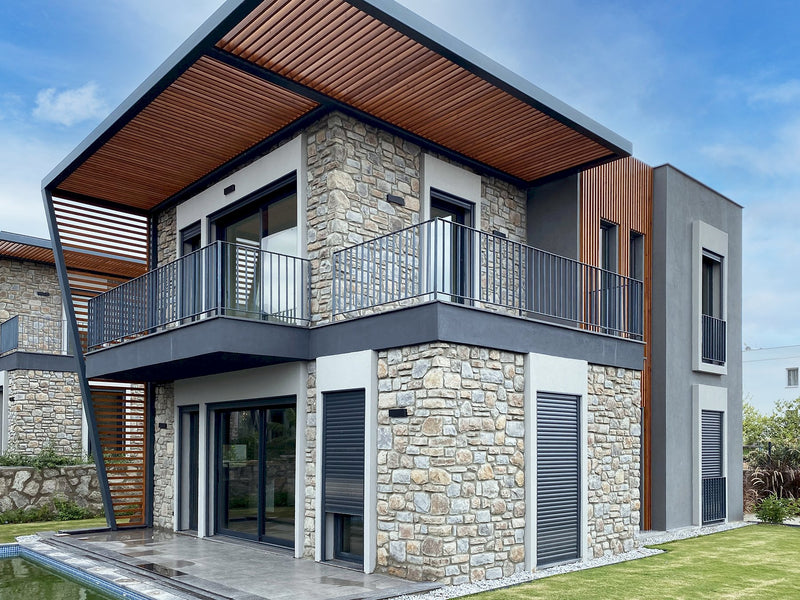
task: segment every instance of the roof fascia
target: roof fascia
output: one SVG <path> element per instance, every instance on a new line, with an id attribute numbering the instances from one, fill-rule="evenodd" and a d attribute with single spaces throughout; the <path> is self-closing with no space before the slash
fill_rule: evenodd
<path id="1" fill-rule="evenodd" d="M 20 244 L 47 249 L 52 249 L 52 244 L 50 240 L 31 236 L 4 231 L 0 231 L 0 241 Z"/>
<path id="2" fill-rule="evenodd" d="M 227 0 L 141 84 L 66 157 L 42 180 L 42 189 L 54 190 L 94 152 L 133 119 L 145 107 L 184 72 L 225 34 L 244 18 L 259 4 L 261 0 Z"/>
<path id="3" fill-rule="evenodd" d="M 410 38 L 435 51 L 465 69 L 481 77 L 515 97 L 529 104 L 563 124 L 579 131 L 588 137 L 619 154 L 617 158 L 632 155 L 632 143 L 498 63 L 393 0 L 346 0 L 351 5 L 393 27 Z"/>

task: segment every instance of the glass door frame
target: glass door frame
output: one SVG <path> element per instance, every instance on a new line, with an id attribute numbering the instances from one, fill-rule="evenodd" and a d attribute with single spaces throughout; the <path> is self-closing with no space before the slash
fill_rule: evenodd
<path id="1" fill-rule="evenodd" d="M 213 488 L 210 493 L 213 497 L 213 517 L 214 533 L 250 540 L 294 550 L 296 533 L 298 524 L 294 514 L 292 515 L 293 527 L 291 539 L 287 540 L 271 537 L 265 534 L 265 500 L 264 495 L 267 473 L 265 436 L 266 438 L 265 415 L 267 409 L 292 408 L 297 415 L 297 395 L 208 404 L 209 422 L 213 424 L 214 430 L 212 447 L 213 463 L 211 471 L 213 475 Z M 259 422 L 258 475 L 257 534 L 253 535 L 223 527 L 225 513 L 227 506 L 223 501 L 223 492 L 222 488 L 223 472 L 222 450 L 223 430 L 221 423 L 222 413 L 243 410 L 259 410 Z M 295 422 L 295 458 L 293 474 L 296 473 L 296 444 L 299 424 Z M 294 481 L 294 489 L 303 484 L 303 482 Z M 292 499 L 293 507 L 296 502 L 296 496 L 293 492 Z"/>

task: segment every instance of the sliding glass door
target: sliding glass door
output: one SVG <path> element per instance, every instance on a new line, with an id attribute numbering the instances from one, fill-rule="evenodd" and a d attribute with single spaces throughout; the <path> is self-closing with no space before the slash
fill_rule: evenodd
<path id="1" fill-rule="evenodd" d="M 295 523 L 294 514 L 296 414 L 294 402 L 280 404 L 254 405 L 216 411 L 217 451 L 217 532 L 293 548 Z"/>

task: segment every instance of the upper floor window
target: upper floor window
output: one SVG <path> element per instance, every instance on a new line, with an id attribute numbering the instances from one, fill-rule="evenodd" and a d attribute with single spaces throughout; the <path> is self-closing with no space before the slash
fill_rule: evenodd
<path id="1" fill-rule="evenodd" d="M 798 387 L 798 368 L 787 368 L 787 387 Z"/>
<path id="2" fill-rule="evenodd" d="M 600 265 L 602 269 L 612 272 L 618 272 L 618 225 L 607 221 L 600 221 L 599 251 Z"/>
<path id="3" fill-rule="evenodd" d="M 714 253 L 704 249 L 702 260 L 702 299 L 701 306 L 703 315 L 713 317 L 719 319 L 723 319 L 723 306 L 722 257 Z"/>

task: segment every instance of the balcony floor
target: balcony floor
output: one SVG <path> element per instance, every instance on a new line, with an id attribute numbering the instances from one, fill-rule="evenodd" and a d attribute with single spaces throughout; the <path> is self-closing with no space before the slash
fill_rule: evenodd
<path id="1" fill-rule="evenodd" d="M 379 350 L 428 343 L 437 341 L 480 346 L 521 353 L 534 352 L 584 360 L 591 363 L 635 369 L 642 369 L 643 343 L 552 323 L 513 316 L 446 302 L 434 301 L 423 304 L 310 328 L 224 317 L 205 319 L 89 353 L 86 358 L 87 374 L 90 378 L 102 377 L 138 381 L 166 381 L 240 370 L 283 362 L 314 359 L 318 357 L 365 350 Z"/>

